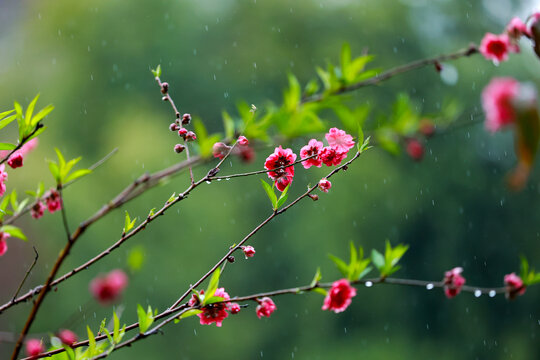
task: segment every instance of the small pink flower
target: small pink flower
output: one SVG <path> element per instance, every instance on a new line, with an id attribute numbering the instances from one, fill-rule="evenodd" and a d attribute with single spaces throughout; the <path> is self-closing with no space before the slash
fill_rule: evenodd
<path id="1" fill-rule="evenodd" d="M 327 134 L 324 135 L 330 147 L 334 148 L 339 152 L 345 153 L 349 151 L 355 144 L 351 135 L 347 134 L 344 130 L 342 130 L 335 128 L 331 128 Z"/>
<path id="2" fill-rule="evenodd" d="M 12 169 L 18 168 L 23 166 L 23 155 L 21 151 L 20 150 L 13 153 L 8 160 L 7 163 Z"/>
<path id="3" fill-rule="evenodd" d="M 523 295 L 526 291 L 526 287 L 524 284 L 522 279 L 514 273 L 504 275 L 504 282 L 506 286 L 506 298 L 513 299 L 519 295 Z"/>
<path id="4" fill-rule="evenodd" d="M 347 279 L 340 279 L 342 280 L 335 281 L 332 286 L 324 300 L 322 310 L 330 310 L 339 313 L 344 311 L 350 305 L 352 301 L 352 297 L 356 296 L 356 289 L 352 287 Z"/>
<path id="5" fill-rule="evenodd" d="M 302 147 L 300 151 L 300 157 L 303 159 L 319 154 L 323 147 L 323 143 L 315 139 L 311 139 L 306 146 Z M 322 161 L 318 156 L 314 157 L 302 162 L 305 169 L 309 169 L 311 166 L 322 167 Z"/>
<path id="6" fill-rule="evenodd" d="M 58 333 L 58 337 L 62 342 L 64 344 L 68 346 L 72 346 L 73 344 L 77 342 L 77 335 L 73 332 L 67 329 L 63 329 Z"/>
<path id="7" fill-rule="evenodd" d="M 230 309 L 230 304 L 226 303 L 219 303 L 215 304 L 210 304 L 206 306 L 201 309 L 203 312 L 197 315 L 200 319 L 200 325 L 209 325 L 215 323 L 217 327 L 221 327 L 224 319 L 228 317 L 229 313 L 226 311 Z M 214 296 L 221 297 L 225 300 L 229 300 L 230 298 L 229 294 L 225 292 L 224 288 L 219 288 L 215 291 Z M 204 289 L 199 293 L 204 296 Z M 191 307 L 193 305 L 191 299 L 189 303 Z"/>
<path id="8" fill-rule="evenodd" d="M 44 214 L 45 206 L 42 202 L 38 200 L 32 207 L 31 210 L 31 216 L 36 219 L 37 219 L 41 218 Z"/>
<path id="9" fill-rule="evenodd" d="M 102 304 L 108 304 L 117 300 L 127 285 L 128 282 L 128 278 L 124 271 L 116 269 L 104 276 L 100 276 L 93 279 L 90 284 L 90 291 L 96 300 Z"/>
<path id="10" fill-rule="evenodd" d="M 346 158 L 347 154 L 346 152 L 340 152 L 335 149 L 336 148 L 330 147 L 324 147 L 321 151 L 319 156 L 322 162 L 327 166 L 335 166 L 340 165 L 342 161 Z"/>
<path id="11" fill-rule="evenodd" d="M 255 153 L 253 149 L 248 145 L 237 145 L 233 150 L 234 155 L 236 155 L 245 163 L 250 163 L 254 160 L 255 156 Z"/>
<path id="12" fill-rule="evenodd" d="M 5 170 L 5 164 L 1 164 L 0 167 L 0 197 L 1 195 L 2 197 L 6 190 L 6 187 L 5 182 L 7 181 L 8 177 L 7 171 L 6 173 Z"/>
<path id="13" fill-rule="evenodd" d="M 48 195 L 45 200 L 46 200 L 47 207 L 49 212 L 52 213 L 57 212 L 55 211 L 61 210 L 62 206 L 62 199 L 59 192 L 55 189 L 51 189 Z"/>
<path id="14" fill-rule="evenodd" d="M 451 270 L 446 272 L 445 271 L 444 284 L 444 291 L 447 298 L 452 298 L 456 296 L 461 292 L 462 288 L 466 281 L 464 277 L 461 274 L 463 270 L 461 267 L 456 267 Z"/>
<path id="15" fill-rule="evenodd" d="M 277 308 L 275 304 L 271 298 L 267 297 L 264 297 L 260 300 L 258 300 L 259 304 L 256 309 L 256 314 L 259 319 L 264 316 L 265 317 L 270 317 L 270 316 Z"/>
<path id="16" fill-rule="evenodd" d="M 482 104 L 486 117 L 485 125 L 488 130 L 492 132 L 496 132 L 503 127 L 514 122 L 516 118 L 515 110 L 512 101 L 517 95 L 519 90 L 519 82 L 513 78 L 505 77 L 493 78 L 487 86 L 482 90 Z"/>
<path id="17" fill-rule="evenodd" d="M 248 139 L 244 136 L 240 136 L 238 139 L 238 144 L 243 145 L 244 145 L 244 146 L 249 144 L 249 143 Z"/>
<path id="18" fill-rule="evenodd" d="M 424 148 L 422 144 L 416 139 L 412 138 L 414 139 L 411 139 L 407 140 L 406 147 L 406 151 L 411 158 L 416 161 L 420 161 L 423 157 L 424 153 Z"/>
<path id="19" fill-rule="evenodd" d="M 0 256 L 2 256 L 7 252 L 8 248 L 7 242 L 6 239 L 10 237 L 10 234 L 4 232 L 0 232 Z"/>
<path id="20" fill-rule="evenodd" d="M 494 63 L 497 64 L 508 59 L 508 55 L 510 51 L 516 52 L 510 41 L 509 36 L 505 34 L 497 35 L 490 33 L 486 33 L 484 37 L 481 42 L 479 50 L 482 55 L 488 60 L 493 60 Z"/>
<path id="21" fill-rule="evenodd" d="M 43 345 L 41 340 L 35 339 L 28 339 L 26 343 L 26 352 L 29 357 L 36 357 L 45 351 L 45 347 Z"/>
<path id="22" fill-rule="evenodd" d="M 296 158 L 296 154 L 294 154 L 290 148 L 284 149 L 280 146 L 275 149 L 274 153 L 269 156 L 266 160 L 264 166 L 268 170 L 275 170 L 268 172 L 268 176 L 275 181 L 275 184 L 278 190 L 282 191 L 293 181 L 294 173 L 294 166 L 287 166 L 289 167 L 278 169 L 281 167 L 289 165 L 295 162 Z"/>
<path id="23" fill-rule="evenodd" d="M 324 179 L 321 179 L 318 185 L 319 189 L 322 191 L 326 193 L 328 193 L 328 192 L 332 185 L 330 181 L 329 182 L 326 178 L 322 178 Z"/>
<path id="24" fill-rule="evenodd" d="M 254 256 L 256 252 L 253 246 L 242 246 L 241 248 L 245 255 L 246 259 Z"/>
<path id="25" fill-rule="evenodd" d="M 523 35 L 529 37 L 531 36 L 529 30 L 524 22 L 518 17 L 513 17 L 507 25 L 505 29 L 505 30 L 511 39 L 518 40 Z"/>
<path id="26" fill-rule="evenodd" d="M 182 127 L 178 131 L 178 135 L 183 138 L 185 139 L 186 135 L 187 135 L 188 131 L 187 129 Z"/>
<path id="27" fill-rule="evenodd" d="M 230 147 L 225 144 L 221 142 L 216 142 L 213 146 L 213 156 L 217 158 L 222 159 L 227 155 L 230 149 Z"/>
<path id="28" fill-rule="evenodd" d="M 241 309 L 240 305 L 237 303 L 229 303 L 229 309 L 232 315 L 239 313 Z"/>

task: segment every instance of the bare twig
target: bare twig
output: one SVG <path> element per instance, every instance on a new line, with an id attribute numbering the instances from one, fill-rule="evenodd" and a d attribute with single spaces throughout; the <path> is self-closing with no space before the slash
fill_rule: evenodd
<path id="1" fill-rule="evenodd" d="M 37 262 L 39 255 L 35 247 L 33 245 L 32 247 L 35 253 L 35 257 L 32 263 L 26 272 L 25 276 L 24 277 L 18 287 L 14 295 L 13 296 L 11 301 L 14 301 L 16 298 L 27 278 Z"/>

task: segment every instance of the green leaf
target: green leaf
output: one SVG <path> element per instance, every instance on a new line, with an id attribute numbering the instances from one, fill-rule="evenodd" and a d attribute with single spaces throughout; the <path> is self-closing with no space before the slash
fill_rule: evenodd
<path id="1" fill-rule="evenodd" d="M 131 219 L 128 212 L 126 210 L 125 213 L 125 226 L 123 230 L 124 233 L 126 233 L 130 231 L 134 226 L 136 219 L 136 218 L 132 220 Z"/>
<path id="2" fill-rule="evenodd" d="M 217 302 L 221 302 L 225 300 L 223 297 L 215 296 L 211 296 L 213 297 L 207 298 L 205 295 L 204 304 L 207 305 L 212 304 Z"/>
<path id="3" fill-rule="evenodd" d="M 51 173 L 57 184 L 61 183 L 60 172 L 58 165 L 58 164 L 53 161 L 49 160 L 49 169 Z"/>
<path id="4" fill-rule="evenodd" d="M 288 197 L 288 193 L 287 193 L 290 186 L 290 184 L 286 186 L 286 187 L 280 196 L 280 197 L 277 202 L 276 207 L 276 209 L 279 209 L 286 201 Z"/>
<path id="5" fill-rule="evenodd" d="M 92 173 L 92 170 L 88 169 L 79 169 L 70 174 L 65 180 L 66 183 L 69 182 L 73 181 L 84 176 L 89 174 Z"/>
<path id="6" fill-rule="evenodd" d="M 145 261 L 145 251 L 144 246 L 140 245 L 131 249 L 128 254 L 127 260 L 127 264 L 131 271 L 135 272 L 141 269 Z"/>
<path id="7" fill-rule="evenodd" d="M 139 332 L 142 334 L 146 332 L 147 331 L 154 321 L 153 313 L 150 306 L 148 306 L 148 308 L 146 312 L 140 304 L 138 304 L 137 307 L 137 311 L 139 326 Z"/>
<path id="8" fill-rule="evenodd" d="M 209 299 L 213 297 L 217 289 L 219 284 L 220 272 L 220 268 L 217 268 L 214 272 L 210 280 L 207 288 L 204 294 L 203 306 L 207 304 L 207 299 Z"/>
<path id="9" fill-rule="evenodd" d="M 1 120 L 0 123 L 0 130 L 11 123 L 12 121 L 16 119 L 16 115 L 13 115 Z M 0 118 L 2 118 L 2 114 L 0 114 Z M 12 109 L 11 113 L 13 111 Z"/>
<path id="10" fill-rule="evenodd" d="M 30 103 L 27 108 L 25 116 L 25 121 L 29 126 L 31 123 L 32 115 L 37 101 L 39 98 L 40 94 L 37 94 L 34 98 Z"/>
<path id="11" fill-rule="evenodd" d="M 347 75 L 349 65 L 351 61 L 351 51 L 350 46 L 349 44 L 345 42 L 342 46 L 340 59 L 341 61 L 341 70 L 344 77 L 346 73 Z"/>
<path id="12" fill-rule="evenodd" d="M 297 79 L 293 74 L 289 73 L 288 76 L 289 84 L 289 88 L 284 91 L 284 95 L 283 105 L 287 112 L 293 112 L 297 110 L 298 106 L 300 105 L 301 95 L 301 88 L 299 83 Z"/>
<path id="13" fill-rule="evenodd" d="M 179 316 L 175 322 L 176 323 L 182 319 L 192 316 L 202 313 L 202 310 L 198 309 L 191 309 L 183 313 Z"/>
<path id="14" fill-rule="evenodd" d="M 159 63 L 155 70 L 153 69 L 150 71 L 153 73 L 154 77 L 161 77 L 162 72 L 160 64 Z"/>
<path id="15" fill-rule="evenodd" d="M 176 194 L 174 191 L 173 193 L 167 201 L 166 204 L 170 204 L 171 203 L 175 200 L 176 200 Z"/>
<path id="16" fill-rule="evenodd" d="M 268 197 L 272 204 L 272 207 L 275 211 L 277 208 L 277 198 L 275 193 L 271 185 L 270 185 L 265 181 L 262 178 L 261 181 L 263 188 L 267 194 Z"/>
<path id="17" fill-rule="evenodd" d="M 317 287 L 319 288 L 314 288 L 312 291 L 320 294 L 324 296 L 327 296 L 327 291 L 325 289 L 321 288 Z"/>
<path id="18" fill-rule="evenodd" d="M 21 229 L 12 225 L 2 225 L 4 226 L 0 227 L 0 232 L 4 232 L 10 234 L 11 236 L 19 238 L 25 241 L 27 241 L 27 238 L 24 234 Z"/>
<path id="19" fill-rule="evenodd" d="M 16 148 L 16 146 L 15 144 L 5 143 L 0 143 L 0 150 L 12 150 Z"/>
<path id="20" fill-rule="evenodd" d="M 89 326 L 87 326 L 87 330 L 89 345 L 87 351 L 89 356 L 92 356 L 96 354 L 96 341 L 94 335 Z"/>
<path id="21" fill-rule="evenodd" d="M 151 217 L 155 215 L 155 212 L 156 208 L 152 208 L 149 212 L 148 218 L 149 217 Z"/>
<path id="22" fill-rule="evenodd" d="M 2 112 L 0 114 L 0 119 L 2 119 L 8 115 L 12 114 L 15 110 L 13 109 L 8 111 Z"/>
<path id="23" fill-rule="evenodd" d="M 46 107 L 42 109 L 32 118 L 30 123 L 33 127 L 37 125 L 37 123 L 47 116 L 48 114 L 54 110 L 54 106 L 52 105 L 47 105 Z"/>
<path id="24" fill-rule="evenodd" d="M 334 263 L 337 267 L 339 271 L 343 274 L 343 276 L 347 278 L 349 274 L 349 267 L 344 261 L 337 257 L 331 254 L 328 254 L 329 257 Z"/>
<path id="25" fill-rule="evenodd" d="M 320 269 L 320 267 L 318 267 L 314 277 L 311 283 L 310 284 L 311 287 L 313 287 L 320 281 L 322 277 Z"/>
<path id="26" fill-rule="evenodd" d="M 225 137 L 228 139 L 233 139 L 235 130 L 235 126 L 234 121 L 230 115 L 225 111 L 223 111 L 222 114 L 223 121 L 225 132 Z"/>
<path id="27" fill-rule="evenodd" d="M 48 127 L 44 126 L 40 128 L 35 132 L 35 133 L 26 139 L 28 141 L 32 139 L 37 137 L 43 133 L 47 128 Z M 30 130 L 33 131 L 33 130 L 34 129 Z"/>
<path id="28" fill-rule="evenodd" d="M 381 253 L 374 249 L 372 249 L 371 256 L 372 261 L 373 263 L 380 272 L 384 267 L 385 263 L 385 261 L 384 257 Z"/>

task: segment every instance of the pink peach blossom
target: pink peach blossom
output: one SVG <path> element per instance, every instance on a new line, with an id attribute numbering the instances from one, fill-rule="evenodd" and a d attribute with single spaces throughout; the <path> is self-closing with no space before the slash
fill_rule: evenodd
<path id="1" fill-rule="evenodd" d="M 59 192 L 55 189 L 51 189 L 48 195 L 45 200 L 46 200 L 47 207 L 49 212 L 52 213 L 57 212 L 55 211 L 61 210 L 62 206 L 62 199 Z"/>
<path id="2" fill-rule="evenodd" d="M 514 122 L 516 118 L 515 110 L 512 101 L 517 95 L 519 90 L 519 82 L 513 78 L 505 77 L 493 78 L 487 86 L 482 90 L 482 103 L 484 111 L 486 115 L 485 125 L 488 130 L 492 132 L 496 132 L 503 127 Z"/>
<path id="3" fill-rule="evenodd" d="M 7 163 L 12 169 L 15 169 L 23 166 L 23 155 L 21 151 L 20 150 L 13 153 L 8 160 Z"/>
<path id="4" fill-rule="evenodd" d="M 128 278 L 124 271 L 116 268 L 104 276 L 100 276 L 93 279 L 90 284 L 90 291 L 96 300 L 102 304 L 106 304 L 111 303 L 117 300 L 127 285 L 128 282 Z"/>
<path id="5" fill-rule="evenodd" d="M 324 300 L 324 303 L 322 309 L 334 311 L 335 313 L 339 313 L 344 311 L 350 305 L 352 301 L 352 297 L 356 296 L 356 289 L 352 287 L 347 279 L 341 279 L 334 282 L 327 295 Z"/>
<path id="6" fill-rule="evenodd" d="M 464 277 L 461 274 L 463 270 L 461 267 L 456 267 L 451 270 L 446 272 L 445 271 L 444 284 L 444 291 L 447 298 L 452 298 L 456 296 L 460 293 L 462 288 L 466 281 Z"/>
<path id="7" fill-rule="evenodd" d="M 330 181 L 329 181 L 325 178 L 324 178 L 320 180 L 318 186 L 320 190 L 326 193 L 328 193 L 328 192 L 332 185 Z"/>
<path id="8" fill-rule="evenodd" d="M 409 156 L 414 160 L 416 161 L 420 161 L 423 157 L 424 153 L 424 148 L 422 144 L 416 139 L 412 138 L 412 139 L 407 140 L 406 147 L 406 151 Z"/>
<path id="9" fill-rule="evenodd" d="M 335 166 L 340 165 L 343 160 L 347 157 L 347 153 L 338 151 L 334 148 L 329 146 L 328 147 L 324 147 L 321 151 L 319 156 L 322 162 L 327 166 Z"/>
<path id="10" fill-rule="evenodd" d="M 229 309 L 232 315 L 239 313 L 241 309 L 240 305 L 237 303 L 229 303 Z"/>
<path id="11" fill-rule="evenodd" d="M 518 17 L 513 17 L 507 25 L 505 29 L 505 30 L 510 37 L 512 39 L 519 40 L 519 38 L 523 35 L 530 37 L 530 32 L 525 23 Z"/>
<path id="12" fill-rule="evenodd" d="M 30 211 L 33 218 L 37 219 L 41 218 L 44 214 L 45 206 L 42 202 L 38 200 L 32 207 Z"/>
<path id="13" fill-rule="evenodd" d="M 239 136 L 238 140 L 238 144 L 240 145 L 244 145 L 244 146 L 249 144 L 249 140 L 244 136 Z"/>
<path id="14" fill-rule="evenodd" d="M 522 279 L 514 273 L 511 273 L 504 276 L 504 282 L 506 286 L 506 298 L 513 299 L 519 295 L 523 295 L 526 291 L 526 287 L 524 284 Z"/>
<path id="15" fill-rule="evenodd" d="M 275 149 L 274 153 L 269 156 L 266 160 L 264 165 L 265 169 L 270 170 L 274 170 L 268 172 L 268 176 L 275 181 L 275 184 L 279 191 L 283 191 L 293 180 L 294 174 L 294 166 L 289 166 L 284 168 L 278 169 L 281 167 L 289 165 L 295 162 L 296 158 L 296 154 L 294 154 L 290 148 L 284 149 L 280 146 Z"/>
<path id="16" fill-rule="evenodd" d="M 0 232 L 0 256 L 2 256 L 7 252 L 8 248 L 7 242 L 6 239 L 10 237 L 10 234 L 4 232 Z"/>
<path id="17" fill-rule="evenodd" d="M 229 314 L 226 310 L 230 310 L 230 303 L 219 303 L 215 304 L 210 304 L 200 309 L 204 312 L 197 314 L 200 319 L 200 325 L 209 325 L 215 323 L 217 327 L 222 327 L 222 321 L 227 318 Z M 219 288 L 215 290 L 214 296 L 223 298 L 225 301 L 230 299 L 229 293 L 225 292 L 224 288 Z M 198 300 L 193 298 L 189 301 L 189 305 L 192 306 L 197 305 Z M 199 293 L 204 296 L 204 289 Z"/>
<path id="18" fill-rule="evenodd" d="M 62 342 L 64 344 L 68 346 L 70 346 L 77 342 L 77 335 L 73 332 L 67 329 L 63 329 L 58 333 L 58 337 Z"/>
<path id="19" fill-rule="evenodd" d="M 216 142 L 213 146 L 213 156 L 217 158 L 222 159 L 227 155 L 230 149 L 231 148 L 227 145 L 221 142 Z"/>
<path id="20" fill-rule="evenodd" d="M 26 341 L 26 352 L 28 356 L 33 358 L 36 357 L 45 351 L 45 347 L 43 345 L 42 341 L 37 339 L 30 339 Z"/>
<path id="21" fill-rule="evenodd" d="M 331 128 L 327 134 L 324 135 L 330 147 L 335 148 L 337 152 L 347 153 L 355 144 L 351 135 L 347 134 L 345 131 L 334 127 L 335 128 Z"/>
<path id="22" fill-rule="evenodd" d="M 315 139 L 311 139 L 306 146 L 302 147 L 300 151 L 300 155 L 302 159 L 304 159 L 319 154 L 323 147 L 323 143 Z M 311 158 L 301 162 L 305 169 L 309 169 L 311 166 L 322 167 L 322 160 L 317 156 L 313 157 L 315 158 Z"/>
<path id="23" fill-rule="evenodd" d="M 267 297 L 263 297 L 260 301 L 259 299 L 259 304 L 256 309 L 256 314 L 259 319 L 264 316 L 265 317 L 270 317 L 270 316 L 277 308 L 275 304 L 271 298 Z"/>
<path id="24" fill-rule="evenodd" d="M 253 246 L 249 246 L 250 245 L 246 246 L 242 246 L 242 251 L 243 251 L 246 258 L 252 257 L 254 256 L 256 252 Z"/>
<path id="25" fill-rule="evenodd" d="M 488 60 L 492 60 L 496 64 L 507 60 L 510 52 L 516 52 L 515 46 L 513 47 L 507 34 L 496 35 L 491 33 L 486 33 L 484 37 L 481 42 L 479 50 L 482 55 Z M 517 50 L 519 51 L 519 47 Z"/>

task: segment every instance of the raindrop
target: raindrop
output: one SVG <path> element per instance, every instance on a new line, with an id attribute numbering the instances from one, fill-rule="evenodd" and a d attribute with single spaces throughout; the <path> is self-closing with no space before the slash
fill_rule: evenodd
<path id="1" fill-rule="evenodd" d="M 496 291 L 494 290 L 490 290 L 489 293 L 489 297 L 494 297 L 496 295 Z"/>
<path id="2" fill-rule="evenodd" d="M 367 281 L 365 284 L 366 287 L 370 287 L 374 284 L 370 281 Z"/>
<path id="3" fill-rule="evenodd" d="M 88 52 L 92 51 L 91 50 L 90 46 L 88 46 Z"/>
<path id="4" fill-rule="evenodd" d="M 194 335 L 197 336 L 197 333 L 195 328 L 194 331 Z"/>
<path id="5" fill-rule="evenodd" d="M 478 298 L 479 297 L 483 294 L 482 293 L 480 289 L 479 291 L 478 289 L 474 291 L 474 296 Z"/>
<path id="6" fill-rule="evenodd" d="M 211 184 L 211 181 L 206 181 L 207 184 Z"/>
<path id="7" fill-rule="evenodd" d="M 222 180 L 223 179 L 219 178 L 217 180 L 218 182 Z"/>
<path id="8" fill-rule="evenodd" d="M 426 289 L 428 290 L 432 290 L 434 288 L 434 284 L 430 283 L 426 285 Z"/>
<path id="9" fill-rule="evenodd" d="M 253 63 L 253 64 L 253 65 L 256 70 L 257 66 L 256 62 Z"/>
<path id="10" fill-rule="evenodd" d="M 225 178 L 226 181 L 229 181 L 231 179 L 229 178 Z"/>

